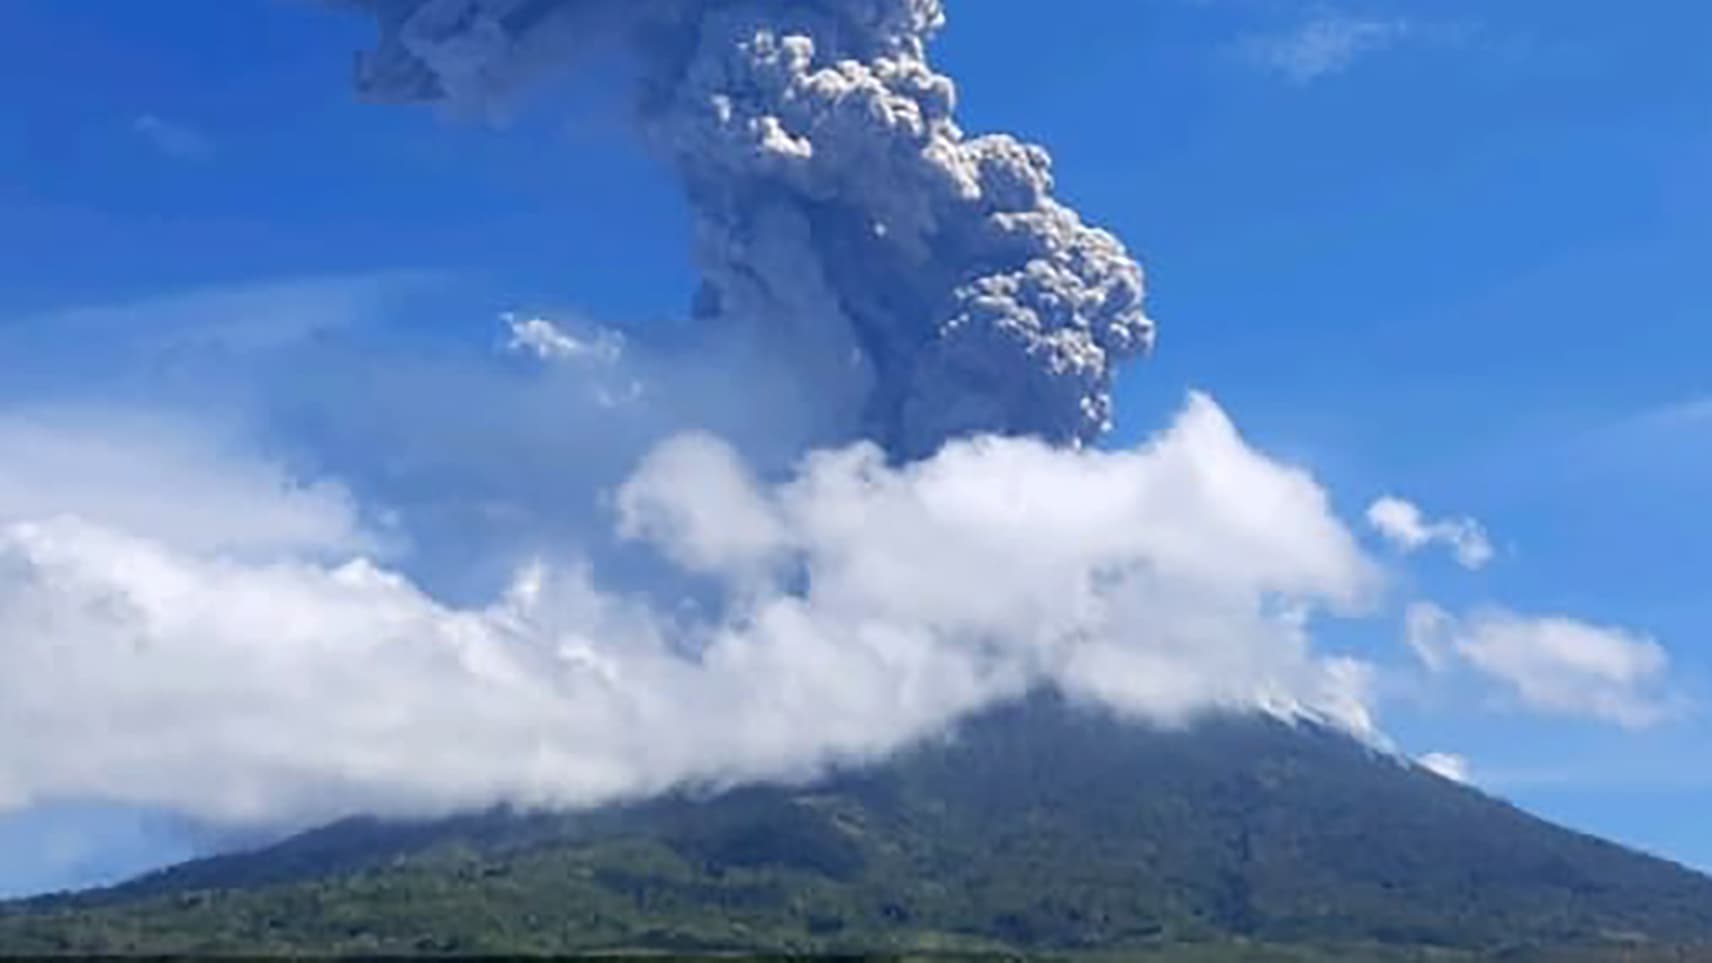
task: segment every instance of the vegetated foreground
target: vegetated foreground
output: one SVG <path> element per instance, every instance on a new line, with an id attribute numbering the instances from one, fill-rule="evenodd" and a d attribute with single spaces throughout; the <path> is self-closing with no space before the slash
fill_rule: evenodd
<path id="1" fill-rule="evenodd" d="M 109 890 L 0 907 L 0 953 L 559 953 L 645 950 L 671 952 L 1006 953 L 1205 961 L 1712 960 L 1712 878 L 1563 829 L 1324 729 L 1257 718 L 1216 719 L 1180 732 L 1141 727 L 1044 696 L 973 719 L 956 734 L 868 770 L 835 776 L 809 788 L 747 788 L 704 800 L 684 796 L 581 815 L 487 814 L 412 826 L 353 819 L 261 851 L 194 862 Z"/>

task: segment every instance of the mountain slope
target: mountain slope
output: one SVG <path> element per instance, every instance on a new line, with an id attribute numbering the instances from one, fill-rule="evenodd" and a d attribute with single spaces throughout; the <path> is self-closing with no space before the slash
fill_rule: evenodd
<path id="1" fill-rule="evenodd" d="M 1136 726 L 1043 697 L 972 720 L 960 733 L 869 770 L 836 776 L 810 788 L 748 788 L 710 799 L 675 798 L 579 816 L 485 815 L 411 827 L 355 821 L 308 834 L 264 851 L 189 864 L 109 891 L 0 910 L 0 950 L 154 951 L 274 949 L 552 951 L 638 947 L 689 949 L 956 949 L 1091 950 L 1222 943 L 1368 947 L 1354 958 L 1383 959 L 1377 947 L 1436 947 L 1473 954 L 1530 946 L 1687 944 L 1712 938 L 1712 879 L 1548 824 L 1467 788 L 1379 755 L 1335 732 L 1259 719 L 1221 719 L 1172 733 Z"/>

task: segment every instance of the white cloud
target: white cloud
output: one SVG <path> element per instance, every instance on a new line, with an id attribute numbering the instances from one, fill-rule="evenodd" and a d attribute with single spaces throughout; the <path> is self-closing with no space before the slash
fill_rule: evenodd
<path id="1" fill-rule="evenodd" d="M 618 495 L 619 533 L 626 538 L 651 541 L 683 569 L 696 573 L 745 577 L 777 565 L 791 549 L 789 532 L 777 506 L 767 499 L 734 449 L 714 436 L 688 433 L 669 441 L 652 452 Z M 695 479 L 694 486 L 685 487 L 685 479 Z"/>
<path id="2" fill-rule="evenodd" d="M 215 145 L 212 139 L 202 132 L 188 126 L 170 121 L 150 112 L 135 117 L 131 124 L 132 130 L 159 152 L 176 160 L 203 161 L 210 159 L 215 154 Z"/>
<path id="3" fill-rule="evenodd" d="M 1480 671 L 1510 683 L 1526 705 L 1550 713 L 1587 716 L 1629 727 L 1644 727 L 1661 721 L 1671 713 L 1668 697 L 1656 691 L 1670 667 L 1667 652 L 1654 641 L 1619 628 L 1598 626 L 1563 617 L 1527 618 L 1498 610 L 1477 615 L 1456 647 L 1464 659 Z"/>
<path id="4" fill-rule="evenodd" d="M 764 484 L 711 437 L 678 437 L 649 457 L 616 499 L 623 528 L 726 589 L 722 609 L 709 615 L 604 590 L 580 563 L 532 567 L 491 606 L 452 608 L 369 562 L 239 561 L 71 518 L 0 526 L 0 704 L 5 730 L 32 736 L 0 741 L 0 799 L 96 798 L 176 809 L 217 821 L 302 823 L 349 812 L 429 813 L 496 802 L 579 804 L 692 780 L 791 776 L 828 761 L 881 754 L 972 709 L 1044 681 L 1162 723 L 1217 707 L 1315 713 L 1367 730 L 1366 666 L 1316 654 L 1305 631 L 1311 612 L 1360 609 L 1379 579 L 1312 479 L 1251 450 L 1212 401 L 1196 396 L 1169 432 L 1131 452 L 1068 452 L 1025 441 L 972 440 L 922 463 L 895 469 L 870 445 L 815 453 L 791 479 Z"/>
<path id="5" fill-rule="evenodd" d="M 562 325 L 541 317 L 521 318 L 511 313 L 501 316 L 509 331 L 508 349 L 515 352 L 527 352 L 544 361 L 563 361 L 584 360 L 608 364 L 616 363 L 623 354 L 624 341 L 620 333 L 604 328 L 595 328 L 587 332 L 573 332 Z"/>
<path id="6" fill-rule="evenodd" d="M 500 317 L 510 333 L 505 347 L 510 352 L 528 354 L 545 363 L 590 366 L 600 370 L 580 372 L 585 376 L 597 374 L 601 377 L 588 377 L 590 396 L 598 407 L 609 410 L 641 401 L 644 395 L 643 382 L 631 373 L 634 365 L 626 366 L 626 344 L 622 334 L 610 328 L 588 325 L 577 331 L 542 317 L 521 318 L 508 312 Z"/>
<path id="7" fill-rule="evenodd" d="M 623 343 L 594 324 L 554 323 L 553 327 L 586 343 L 620 346 L 611 359 L 542 360 L 533 352 L 506 359 L 508 328 L 493 326 L 487 295 L 468 291 L 455 276 L 399 271 L 202 287 L 168 295 L 0 319 L 0 411 L 78 408 L 110 412 L 165 411 L 218 420 L 222 439 L 242 439 L 249 448 L 290 454 L 293 469 L 338 477 L 369 516 L 385 509 L 408 539 L 410 574 L 417 582 L 465 601 L 489 597 L 522 558 L 571 544 L 600 557 L 613 541 L 599 494 L 612 490 L 655 443 L 685 428 L 713 431 L 733 442 L 760 471 L 782 471 L 806 448 L 850 439 L 859 411 L 840 408 L 800 375 L 790 354 L 767 338 L 662 325 Z"/>
<path id="8" fill-rule="evenodd" d="M 1654 640 L 1622 628 L 1596 625 L 1564 616 L 1533 617 L 1491 607 L 1459 620 L 1435 606 L 1421 604 L 1410 608 L 1407 631 L 1408 642 L 1430 667 L 1443 672 L 1454 660 L 1505 686 L 1525 707 L 1542 714 L 1584 718 L 1630 728 L 1644 728 L 1668 720 L 1682 708 L 1681 699 L 1668 686 L 1670 662 L 1667 651 Z"/>
<path id="9" fill-rule="evenodd" d="M 1411 553 L 1433 544 L 1442 544 L 1450 549 L 1458 564 L 1470 570 L 1479 570 L 1492 560 L 1494 551 L 1484 528 L 1474 519 L 1465 517 L 1428 521 L 1417 506 L 1403 499 L 1387 496 L 1378 499 L 1367 509 L 1366 518 L 1370 526 L 1382 536 L 1406 553 Z"/>
<path id="10" fill-rule="evenodd" d="M 375 549 L 375 539 L 363 531 L 355 505 L 344 488 L 326 481 L 304 482 L 280 465 L 241 451 L 211 431 L 166 415 L 106 408 L 61 406 L 0 410 L 0 524 L 68 516 L 119 529 L 187 551 L 235 553 L 251 557 L 285 554 L 341 554 Z"/>
<path id="11" fill-rule="evenodd" d="M 1466 784 L 1470 783 L 1470 771 L 1468 761 L 1460 755 L 1440 752 L 1424 754 L 1418 761 L 1420 766 L 1446 779 L 1456 782 Z"/>
<path id="12" fill-rule="evenodd" d="M 1409 22 L 1401 19 L 1371 19 L 1333 12 L 1324 12 L 1283 33 L 1248 37 L 1241 46 L 1254 63 L 1299 84 L 1304 84 L 1345 70 L 1361 57 L 1384 50 L 1408 36 L 1413 28 Z"/>

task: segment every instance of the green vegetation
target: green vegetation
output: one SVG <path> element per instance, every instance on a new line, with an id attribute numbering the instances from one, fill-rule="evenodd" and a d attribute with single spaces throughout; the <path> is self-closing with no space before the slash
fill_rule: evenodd
<path id="1" fill-rule="evenodd" d="M 749 788 L 705 799 L 679 797 L 579 816 L 491 814 L 426 825 L 338 824 L 258 853 L 200 861 L 105 892 L 0 907 L 0 952 L 135 952 L 554 953 L 622 950 L 919 953 L 997 952 L 1171 961 L 1687 960 L 1712 958 L 1688 947 L 1712 937 L 1712 879 L 1543 823 L 1505 804 L 1371 752 L 1336 733 L 1260 720 L 1218 720 L 1178 733 L 1131 726 L 1044 698 L 976 720 L 959 735 L 869 770 L 839 775 L 808 788 Z"/>

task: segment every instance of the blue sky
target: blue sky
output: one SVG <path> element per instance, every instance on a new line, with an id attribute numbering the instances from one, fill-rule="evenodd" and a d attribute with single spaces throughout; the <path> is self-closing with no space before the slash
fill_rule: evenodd
<path id="1" fill-rule="evenodd" d="M 959 82 L 965 126 L 1016 131 L 1053 149 L 1062 194 L 1125 239 L 1146 263 L 1160 349 L 1119 382 L 1117 446 L 1157 432 L 1192 390 L 1210 391 L 1258 448 L 1311 470 L 1350 520 L 1381 494 L 1402 494 L 1436 516 L 1473 516 L 1490 532 L 1498 557 L 1476 573 L 1429 554 L 1408 566 L 1400 592 L 1459 611 L 1489 604 L 1623 628 L 1669 649 L 1669 685 L 1690 707 L 1646 728 L 1533 714 L 1488 693 L 1405 693 L 1383 705 L 1382 726 L 1406 751 L 1461 754 L 1478 784 L 1542 814 L 1703 867 L 1712 867 L 1712 774 L 1703 761 L 1712 718 L 1692 707 L 1712 668 L 1712 511 L 1712 333 L 1703 262 L 1712 245 L 1712 66 L 1703 55 L 1712 9 L 1689 0 L 1656 0 L 1640 16 L 1587 0 L 1299 3 L 1276 0 L 1064 0 L 1046 16 L 1025 0 L 955 1 L 935 57 Z M 500 128 L 356 102 L 348 90 L 351 54 L 371 39 L 368 24 L 306 5 L 258 0 L 183 0 L 166 10 L 125 0 L 17 3 L 0 45 L 0 168 L 0 405 L 152 401 L 232 406 L 231 431 L 292 464 L 334 461 L 359 498 L 396 453 L 371 450 L 351 418 L 330 422 L 324 400 L 350 382 L 331 369 L 248 369 L 182 382 L 118 349 L 155 321 L 181 329 L 196 310 L 356 331 L 350 365 L 406 352 L 419 379 L 434 379 L 437 359 L 500 340 L 500 311 L 550 311 L 639 326 L 681 315 L 693 287 L 686 213 L 671 181 L 626 135 L 621 105 L 584 91 L 538 97 Z M 198 840 L 161 830 L 163 815 L 82 802 L 0 818 L 0 851 L 26 855 L 0 873 L 0 892 L 88 882 L 186 853 Z M 1401 602 L 1376 619 L 1335 629 L 1329 643 L 1355 651 L 1402 644 Z M 418 576 L 447 595 L 487 591 L 486 577 L 439 566 Z M 265 418 L 240 398 L 277 380 Z M 454 401 L 399 417 L 456 418 Z M 441 490 L 410 504 L 444 504 Z"/>

